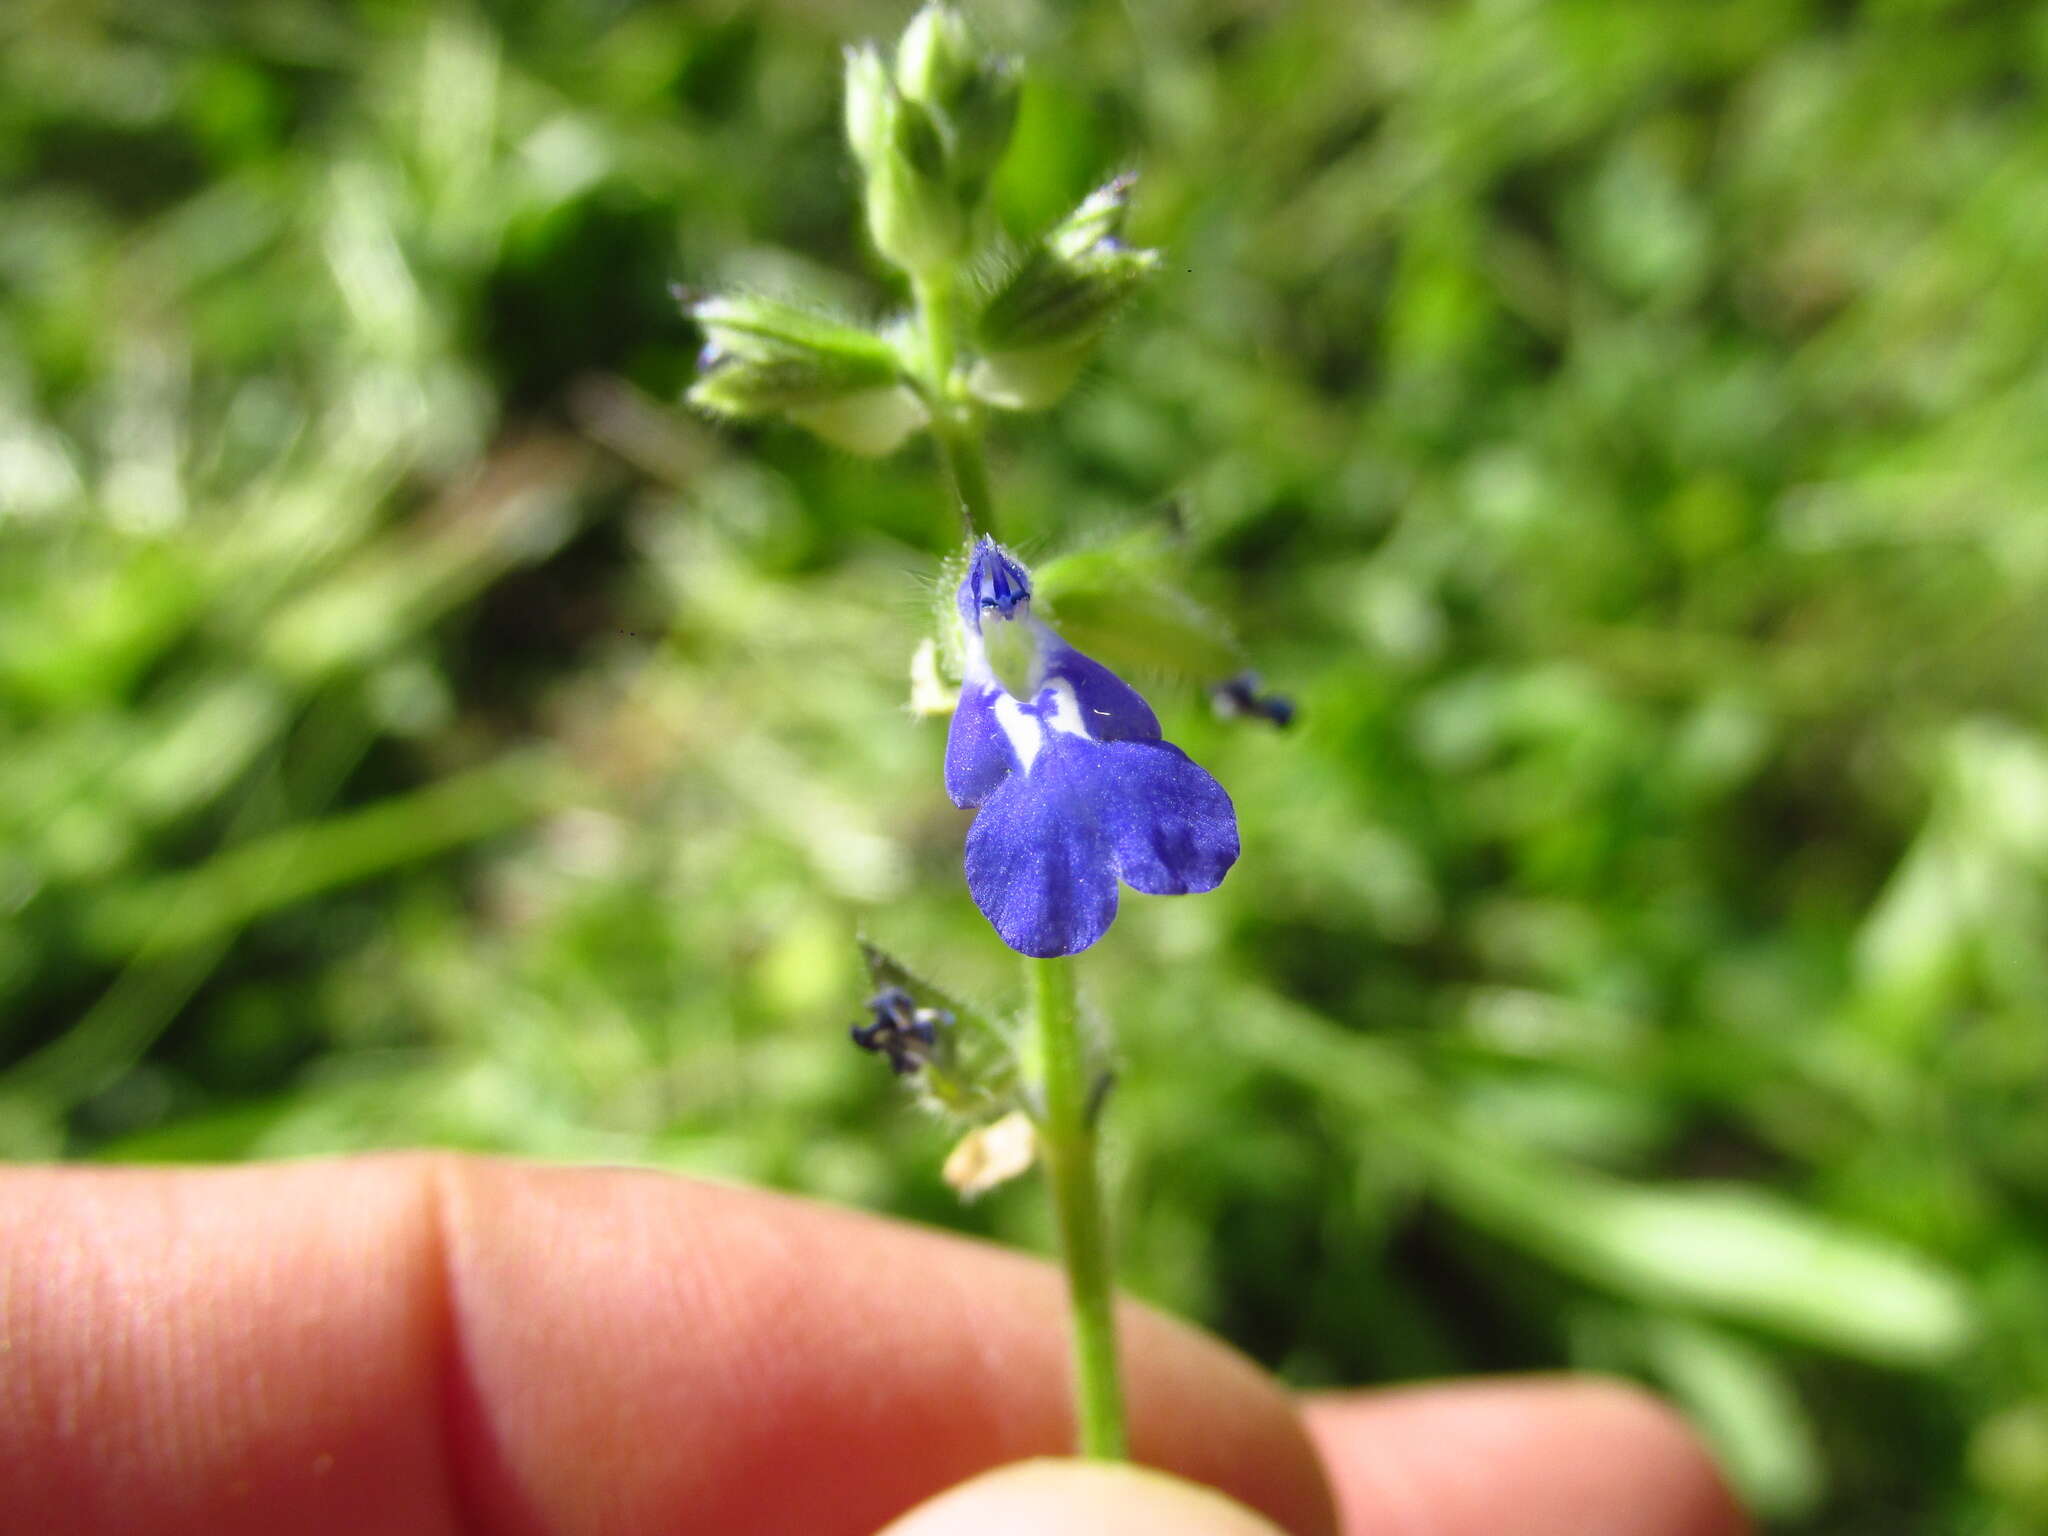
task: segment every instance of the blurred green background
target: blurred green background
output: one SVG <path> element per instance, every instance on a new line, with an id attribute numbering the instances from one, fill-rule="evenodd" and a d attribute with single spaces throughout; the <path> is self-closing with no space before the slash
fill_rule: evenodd
<path id="1" fill-rule="evenodd" d="M 1114 1141 L 1127 1278 L 1306 1385 L 1568 1364 L 1637 1374 L 1683 1402 L 1780 1530 L 1859 1533 L 2048 1530 L 2048 268 L 2048 10 L 1988 4 L 1133 1 L 1005 6 L 991 27 L 1036 69 L 999 212 L 1028 236 L 1114 168 L 1143 172 L 1134 237 L 1168 252 L 1166 272 L 1054 415 L 1002 424 L 994 469 L 1011 539 L 1033 557 L 1164 531 L 1191 587 L 1302 714 L 1292 732 L 1213 718 L 1196 678 L 1144 675 L 1169 730 L 1234 791 L 1247 854 L 1216 897 L 1135 899 L 1083 974 L 1122 1042 Z M 898 1110 L 889 1075 L 843 1042 L 864 990 L 854 931 L 997 1007 L 1017 980 L 959 880 L 962 825 L 937 779 L 942 728 L 903 707 L 949 520 L 927 448 L 854 462 L 790 430 L 718 431 L 674 408 L 698 342 L 666 284 L 820 287 L 872 312 L 898 300 L 863 244 L 837 125 L 840 46 L 901 27 L 898 5 L 26 0 L 0 30 L 0 1156 L 257 1158 L 419 1143 L 660 1164 L 1043 1242 L 1031 1185 L 960 1210 L 936 1177 L 946 1131 Z"/>

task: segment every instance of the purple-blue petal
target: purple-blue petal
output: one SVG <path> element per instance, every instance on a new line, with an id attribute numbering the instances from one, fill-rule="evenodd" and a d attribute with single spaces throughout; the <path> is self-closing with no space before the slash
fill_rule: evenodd
<path id="1" fill-rule="evenodd" d="M 1218 886 L 1239 855 L 1239 834 L 1232 801 L 1217 780 L 1170 743 L 1154 742 L 1109 742 L 1091 750 L 1087 766 L 1120 879 L 1142 893 L 1161 895 L 1205 892 Z"/>
<path id="2" fill-rule="evenodd" d="M 1094 809 L 1091 779 L 1084 764 L 1089 745 L 1071 740 L 1042 749 L 1031 774 L 1013 773 L 982 805 L 968 834 L 965 856 L 966 879 L 976 903 L 1010 949 L 1041 958 L 1080 952 L 1098 940 L 1114 920 L 1118 898 L 1111 843 Z"/>
<path id="3" fill-rule="evenodd" d="M 1039 957 L 1077 953 L 1099 940 L 1116 915 L 1118 879 L 1148 894 L 1184 894 L 1214 889 L 1238 857 L 1239 839 L 1233 804 L 1218 782 L 1173 745 L 1160 742 L 1092 742 L 1055 732 L 1048 737 L 1029 773 L 1013 772 L 984 802 L 966 841 L 966 875 L 976 902 L 1010 948 Z"/>
<path id="4" fill-rule="evenodd" d="M 1042 686 L 1063 680 L 1072 686 L 1088 733 L 1097 741 L 1159 741 L 1162 733 L 1156 715 L 1138 692 L 1103 665 L 1065 643 L 1052 630 L 1041 626 L 1037 634 L 1041 648 Z"/>
<path id="5" fill-rule="evenodd" d="M 980 806 L 1017 766 L 1014 752 L 995 714 L 994 704 L 1003 694 L 998 684 L 964 682 L 949 729 L 945 763 L 945 783 L 950 798 L 958 807 Z"/>

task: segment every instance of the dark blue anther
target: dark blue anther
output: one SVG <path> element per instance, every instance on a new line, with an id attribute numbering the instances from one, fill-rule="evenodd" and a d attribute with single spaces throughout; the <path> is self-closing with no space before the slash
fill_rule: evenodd
<path id="1" fill-rule="evenodd" d="M 903 988 L 890 986 L 867 1001 L 873 1021 L 865 1026 L 855 1025 L 850 1028 L 850 1037 L 859 1048 L 886 1055 L 897 1075 L 908 1075 L 926 1064 L 938 1042 L 938 1026 L 953 1022 L 950 1013 L 916 1006 L 914 999 Z"/>

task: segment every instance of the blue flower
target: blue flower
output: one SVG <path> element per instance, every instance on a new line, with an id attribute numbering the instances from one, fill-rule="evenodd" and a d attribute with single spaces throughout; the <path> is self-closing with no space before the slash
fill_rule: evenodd
<path id="1" fill-rule="evenodd" d="M 1215 779 L 1162 737 L 1156 716 L 1137 692 L 1031 615 L 1029 574 L 989 538 L 975 546 L 958 597 L 964 649 L 962 690 L 950 727 L 945 768 L 947 792 L 958 806 L 979 808 L 966 842 L 965 867 L 970 892 L 1006 944 L 1023 954 L 1044 957 L 1076 953 L 1095 943 L 1115 919 L 1119 880 L 1148 895 L 1204 892 L 1218 885 L 1239 855 L 1239 837 L 1232 801 Z M 1025 623 L 1034 644 L 1036 674 L 1028 701 L 1004 688 L 989 662 L 983 625 L 989 621 Z"/>

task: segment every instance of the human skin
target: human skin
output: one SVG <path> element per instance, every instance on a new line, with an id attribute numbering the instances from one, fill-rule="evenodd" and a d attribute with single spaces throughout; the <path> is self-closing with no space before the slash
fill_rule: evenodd
<path id="1" fill-rule="evenodd" d="M 1060 1281 L 1047 1265 L 983 1245 L 797 1199 L 653 1174 L 422 1155 L 197 1171 L 28 1168 L 0 1174 L 0 1525 L 55 1536 L 382 1532 L 382 1536 L 634 1536 L 681 1532 L 864 1536 L 977 1473 L 1061 1452 L 1069 1436 Z M 1666 1409 L 1618 1384 L 1542 1380 L 1294 1402 L 1240 1356 L 1186 1326 L 1132 1305 L 1123 1314 L 1137 1459 L 1220 1492 L 1293 1536 L 1463 1536 L 1508 1531 L 1586 1536 L 1729 1536 L 1745 1529 L 1706 1457 Z M 1040 1462 L 955 1496 L 1023 1509 L 1034 1499 L 1180 1497 L 1153 1482 L 1105 1495 L 1088 1470 Z"/>

